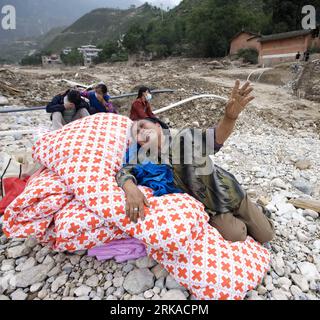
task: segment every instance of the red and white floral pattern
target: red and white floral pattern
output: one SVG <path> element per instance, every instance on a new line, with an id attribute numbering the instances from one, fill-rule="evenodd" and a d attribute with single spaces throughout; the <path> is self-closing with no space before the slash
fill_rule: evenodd
<path id="1" fill-rule="evenodd" d="M 247 291 L 252 289 L 260 283 L 269 266 L 270 256 L 268 251 L 249 237 L 245 242 L 231 243 L 223 239 L 217 230 L 208 224 L 208 217 L 202 204 L 187 194 L 176 194 L 159 197 L 153 197 L 151 189 L 140 187 L 152 206 L 147 210 L 145 222 L 140 221 L 136 224 L 131 222 L 125 214 L 125 193 L 116 185 L 115 174 L 120 169 L 127 146 L 131 122 L 128 118 L 113 114 L 99 114 L 71 123 L 58 131 L 49 133 L 38 140 L 34 147 L 34 158 L 48 168 L 30 182 L 25 190 L 9 207 L 5 212 L 3 229 L 7 236 L 15 238 L 25 238 L 32 235 L 37 237 L 42 242 L 59 251 L 73 251 L 87 249 L 118 239 L 134 237 L 143 241 L 146 245 L 149 255 L 165 267 L 168 271 L 179 283 L 187 288 L 199 299 L 243 299 Z"/>

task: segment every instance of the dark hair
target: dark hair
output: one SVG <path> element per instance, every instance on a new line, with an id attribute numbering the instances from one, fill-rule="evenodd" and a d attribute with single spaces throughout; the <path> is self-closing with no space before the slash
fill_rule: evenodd
<path id="1" fill-rule="evenodd" d="M 157 118 L 145 118 L 144 120 L 150 121 L 151 122 L 155 124 L 159 123 L 158 124 L 163 128 L 161 129 L 169 129 L 169 126 L 165 123 L 159 119 Z"/>
<path id="2" fill-rule="evenodd" d="M 99 89 L 101 89 L 103 93 L 103 94 L 107 94 L 108 90 L 107 86 L 104 84 L 99 84 L 94 88 Z"/>
<path id="3" fill-rule="evenodd" d="M 69 101 L 69 102 L 74 103 L 76 105 L 80 105 L 81 101 L 82 101 L 80 92 L 76 90 L 71 90 L 67 93 L 67 97 Z"/>
<path id="4" fill-rule="evenodd" d="M 138 98 L 140 98 L 144 95 L 142 94 L 148 91 L 150 92 L 150 89 L 147 87 L 141 87 L 138 92 Z"/>

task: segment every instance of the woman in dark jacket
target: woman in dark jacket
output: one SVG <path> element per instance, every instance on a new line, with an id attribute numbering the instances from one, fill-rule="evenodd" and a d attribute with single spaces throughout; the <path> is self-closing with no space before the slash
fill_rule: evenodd
<path id="1" fill-rule="evenodd" d="M 52 125 L 52 130 L 57 130 L 61 128 L 65 125 L 73 121 L 89 116 L 89 104 L 82 99 L 79 91 L 75 90 L 67 90 L 65 93 L 55 96 L 49 104 L 47 105 L 46 110 L 47 112 L 53 114 L 51 115 Z"/>

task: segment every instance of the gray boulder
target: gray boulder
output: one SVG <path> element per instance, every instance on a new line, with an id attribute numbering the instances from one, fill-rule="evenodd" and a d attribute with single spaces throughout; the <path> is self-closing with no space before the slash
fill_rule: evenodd
<path id="1" fill-rule="evenodd" d="M 142 268 L 144 269 L 136 269 L 130 272 L 126 277 L 123 284 L 124 289 L 133 295 L 138 295 L 153 287 L 154 285 L 154 276 L 152 272 L 148 269 L 146 268 Z"/>

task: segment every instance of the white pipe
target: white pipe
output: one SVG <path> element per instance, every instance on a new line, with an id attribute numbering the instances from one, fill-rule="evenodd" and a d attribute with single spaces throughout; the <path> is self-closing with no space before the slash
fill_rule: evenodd
<path id="1" fill-rule="evenodd" d="M 63 79 L 58 81 L 61 81 L 66 82 L 68 84 L 73 87 L 78 87 L 85 88 L 85 89 L 90 87 L 90 86 L 83 84 L 72 81 L 65 79 Z"/>
<path id="2" fill-rule="evenodd" d="M 154 111 L 154 114 L 159 114 L 172 109 L 181 105 L 197 99 L 205 98 L 209 98 L 218 99 L 224 101 L 228 101 L 228 99 L 224 97 L 218 95 L 208 94 L 204 94 L 202 95 L 197 95 L 183 100 L 158 110 Z M 0 131 L 0 136 L 12 135 L 19 134 L 37 134 L 38 131 L 39 133 L 39 128 L 30 128 L 32 129 L 24 130 L 16 130 L 4 131 Z"/>
<path id="3" fill-rule="evenodd" d="M 256 72 L 258 70 L 253 70 L 249 75 L 247 79 L 247 81 L 249 81 L 252 74 Z"/>
<path id="4" fill-rule="evenodd" d="M 263 70 L 265 71 L 262 71 L 257 80 L 257 82 L 259 82 L 262 76 L 267 70 Z"/>
<path id="5" fill-rule="evenodd" d="M 161 109 L 154 111 L 154 114 L 159 114 L 174 108 L 181 105 L 197 99 L 206 98 L 213 98 L 218 99 L 224 101 L 228 101 L 228 99 L 224 97 L 216 95 L 210 94 L 202 94 L 204 95 L 199 95 L 191 97 L 176 103 L 170 105 Z"/>
<path id="6" fill-rule="evenodd" d="M 256 69 L 252 71 L 249 75 L 247 79 L 247 81 L 250 81 L 251 76 L 255 73 L 255 72 L 260 71 L 262 72 L 259 77 L 258 82 L 264 72 L 268 70 L 270 70 L 273 68 L 264 68 L 262 69 Z"/>

